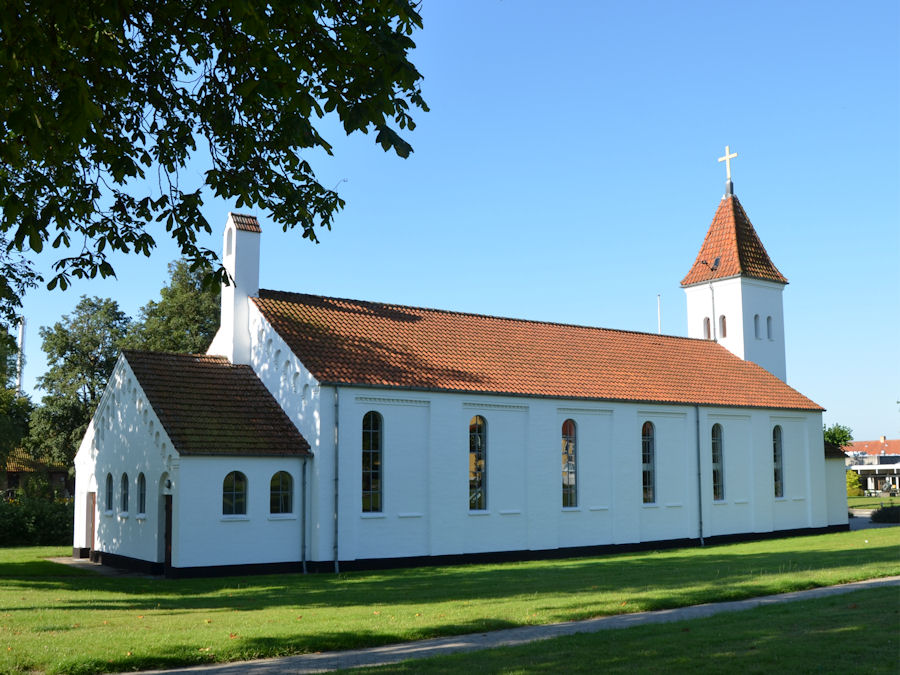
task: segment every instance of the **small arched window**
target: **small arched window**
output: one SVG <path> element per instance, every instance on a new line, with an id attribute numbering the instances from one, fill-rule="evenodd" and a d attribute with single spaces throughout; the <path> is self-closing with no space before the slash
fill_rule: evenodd
<path id="1" fill-rule="evenodd" d="M 773 320 L 772 316 L 768 316 L 766 320 L 767 339 L 773 340 Z"/>
<path id="2" fill-rule="evenodd" d="M 232 255 L 233 243 L 233 230 L 229 227 L 226 232 L 225 256 Z"/>
<path id="3" fill-rule="evenodd" d="M 486 510 L 486 420 L 481 416 L 477 415 L 470 419 L 469 432 L 469 510 Z"/>
<path id="4" fill-rule="evenodd" d="M 759 313 L 754 316 L 754 334 L 756 339 L 761 339 L 761 335 L 760 318 Z"/>
<path id="5" fill-rule="evenodd" d="M 223 515 L 246 515 L 247 509 L 247 481 L 246 477 L 242 472 L 234 471 L 227 474 L 223 482 L 223 502 L 222 511 Z"/>
<path id="6" fill-rule="evenodd" d="M 713 425 L 711 434 L 713 491 L 713 499 L 717 501 L 724 501 L 724 476 L 723 453 L 723 433 L 722 426 L 718 423 Z"/>
<path id="7" fill-rule="evenodd" d="M 288 514 L 292 513 L 292 503 L 293 481 L 291 475 L 284 471 L 279 471 L 273 475 L 270 484 L 270 514 Z"/>
<path id="8" fill-rule="evenodd" d="M 725 315 L 720 315 L 719 320 L 719 338 L 725 338 L 727 335 L 726 319 Z"/>
<path id="9" fill-rule="evenodd" d="M 562 507 L 577 507 L 576 455 L 576 425 L 572 419 L 568 419 L 563 423 L 561 432 L 562 442 Z"/>
<path id="10" fill-rule="evenodd" d="M 364 415 L 362 425 L 362 511 L 377 513 L 382 512 L 383 490 L 383 444 L 383 418 L 378 412 L 370 411 Z"/>
<path id="11" fill-rule="evenodd" d="M 655 432 L 654 425 L 648 421 L 643 424 L 642 431 L 642 481 L 643 503 L 655 503 Z"/>
<path id="12" fill-rule="evenodd" d="M 106 477 L 105 486 L 105 510 L 111 512 L 114 508 L 114 502 L 113 479 L 112 475 L 109 472 Z"/>
<path id="13" fill-rule="evenodd" d="M 705 317 L 703 321 L 703 335 L 704 339 L 711 339 L 711 323 L 709 317 Z"/>
<path id="14" fill-rule="evenodd" d="M 773 430 L 773 456 L 774 478 L 774 496 L 777 498 L 784 498 L 783 448 L 782 447 L 782 430 L 780 426 L 776 425 Z"/>
<path id="15" fill-rule="evenodd" d="M 121 481 L 121 497 L 120 512 L 127 513 L 129 509 L 129 485 L 127 472 L 122 474 Z"/>
<path id="16" fill-rule="evenodd" d="M 142 514 L 146 513 L 146 480 L 144 474 L 140 472 L 138 479 L 138 513 Z"/>

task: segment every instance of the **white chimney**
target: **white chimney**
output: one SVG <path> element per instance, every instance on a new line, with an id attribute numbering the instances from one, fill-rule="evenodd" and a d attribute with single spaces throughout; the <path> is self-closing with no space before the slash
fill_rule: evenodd
<path id="1" fill-rule="evenodd" d="M 222 285 L 221 298 L 221 317 L 220 328 L 207 353 L 225 356 L 234 364 L 250 364 L 250 337 L 248 323 L 248 305 L 250 297 L 257 297 L 259 292 L 259 261 L 261 228 L 256 217 L 241 214 L 229 213 L 223 236 L 223 264 L 231 283 Z"/>

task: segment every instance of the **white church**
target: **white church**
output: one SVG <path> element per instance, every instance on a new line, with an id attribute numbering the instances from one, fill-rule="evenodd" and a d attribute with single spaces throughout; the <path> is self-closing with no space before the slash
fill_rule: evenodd
<path id="1" fill-rule="evenodd" d="M 221 326 L 206 356 L 127 351 L 121 354 L 76 456 L 74 554 L 112 565 L 177 576 L 329 570 L 567 556 L 842 530 L 848 527 L 843 459 L 824 456 L 821 407 L 786 384 L 783 292 L 787 280 L 773 264 L 731 187 L 731 178 L 698 254 L 681 283 L 687 296 L 688 338 L 471 314 L 259 289 L 261 227 L 254 217 L 230 213 L 224 232 L 224 264 L 234 283 L 222 288 Z"/>

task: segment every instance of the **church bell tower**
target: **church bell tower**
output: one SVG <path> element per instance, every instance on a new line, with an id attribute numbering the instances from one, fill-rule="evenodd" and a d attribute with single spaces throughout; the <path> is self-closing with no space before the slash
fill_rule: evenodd
<path id="1" fill-rule="evenodd" d="M 687 296 L 688 337 L 714 340 L 742 359 L 756 363 L 786 382 L 785 344 L 782 293 L 788 281 L 773 264 L 742 206 L 733 191 L 730 160 L 738 156 L 726 147 L 725 156 L 718 160 L 726 163 L 726 193 L 721 200 L 696 259 L 688 273 L 681 282 Z"/>

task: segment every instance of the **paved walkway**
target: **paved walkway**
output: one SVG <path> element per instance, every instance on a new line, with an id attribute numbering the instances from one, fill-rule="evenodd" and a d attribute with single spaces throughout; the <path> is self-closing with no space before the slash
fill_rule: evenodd
<path id="1" fill-rule="evenodd" d="M 288 675 L 323 672 L 365 666 L 385 665 L 413 659 L 506 646 L 513 646 L 570 634 L 596 632 L 642 625 L 708 617 L 719 613 L 739 611 L 780 603 L 825 597 L 863 589 L 886 587 L 900 587 L 900 576 L 736 601 L 692 606 L 674 609 L 629 614 L 578 621 L 516 628 L 490 632 L 432 639 L 350 651 L 317 653 L 272 659 L 159 671 L 144 671 L 150 673 L 205 675 Z"/>

